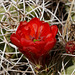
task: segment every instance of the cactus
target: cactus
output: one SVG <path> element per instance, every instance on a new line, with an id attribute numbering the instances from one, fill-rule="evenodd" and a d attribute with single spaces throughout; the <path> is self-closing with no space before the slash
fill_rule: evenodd
<path id="1" fill-rule="evenodd" d="M 67 54 L 65 48 L 65 44 L 69 41 L 75 40 L 75 11 L 75 0 L 5 0 L 0 2 L 0 75 L 22 75 L 20 74 L 27 75 L 25 74 L 30 75 L 28 74 L 33 75 L 63 75 L 68 74 L 74 75 L 75 73 L 75 68 L 72 69 L 70 73 L 68 70 L 71 69 L 74 65 L 75 67 L 75 58 L 74 60 L 75 55 L 73 54 Z M 45 66 L 48 68 L 41 70 L 37 70 L 35 65 L 30 62 L 23 54 L 19 52 L 17 47 L 11 43 L 10 39 L 10 35 L 15 32 L 16 32 L 17 28 L 19 25 L 20 21 L 22 21 L 27 20 L 25 21 L 29 21 L 34 17 L 36 17 L 43 21 L 48 22 L 50 26 L 51 25 L 57 25 L 59 29 L 58 33 L 56 37 L 57 41 L 56 45 L 50 52 L 50 57 L 49 63 L 50 61 L 49 66 Z"/>

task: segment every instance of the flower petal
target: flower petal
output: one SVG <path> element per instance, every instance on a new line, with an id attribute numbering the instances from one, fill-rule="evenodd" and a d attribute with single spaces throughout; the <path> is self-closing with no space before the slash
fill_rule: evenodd
<path id="1" fill-rule="evenodd" d="M 21 46 L 20 42 L 16 36 L 16 34 L 14 32 L 10 37 L 11 42 L 18 47 L 22 47 Z"/>
<path id="2" fill-rule="evenodd" d="M 21 30 L 24 35 L 25 39 L 30 40 L 30 31 L 31 31 L 29 27 L 28 28 L 28 24 L 27 26 L 23 27 Z"/>
<path id="3" fill-rule="evenodd" d="M 36 54 L 33 52 L 32 54 L 32 50 L 36 51 L 35 50 L 35 48 L 27 47 L 22 47 L 24 48 L 19 48 L 19 51 L 23 53 L 31 62 L 35 63 L 36 58 L 35 60 L 36 57 Z"/>
<path id="4" fill-rule="evenodd" d="M 27 52 L 31 53 L 32 55 L 37 54 L 37 49 L 36 48 L 32 46 L 28 46 L 28 47 L 23 47 L 24 50 L 26 48 Z"/>
<path id="5" fill-rule="evenodd" d="M 47 52 L 51 50 L 54 46 L 56 42 L 56 40 L 57 39 L 53 38 L 51 39 L 50 40 L 50 41 L 46 43 L 45 47 L 44 48 L 45 52 Z"/>
<path id="6" fill-rule="evenodd" d="M 31 30 L 30 36 L 31 35 L 33 37 L 37 37 L 37 35 L 38 29 L 41 23 L 39 19 L 35 17 L 36 18 L 31 19 L 29 23 L 28 24 Z"/>
<path id="7" fill-rule="evenodd" d="M 57 25 L 53 25 L 51 26 L 50 26 L 52 33 L 54 36 L 55 37 L 58 31 Z"/>
<path id="8" fill-rule="evenodd" d="M 26 38 L 21 38 L 21 42 L 20 40 L 22 46 L 29 46 L 34 45 L 34 42 L 30 40 L 24 39 Z"/>
<path id="9" fill-rule="evenodd" d="M 25 21 L 23 22 L 21 21 L 19 26 L 17 30 L 19 30 L 21 27 L 26 25 L 28 23 Z"/>
<path id="10" fill-rule="evenodd" d="M 30 29 L 27 23 L 26 26 L 24 22 L 24 26 L 22 22 L 22 25 L 20 27 L 16 32 L 16 34 L 18 38 L 23 37 L 29 40 L 30 38 Z"/>
<path id="11" fill-rule="evenodd" d="M 37 53 L 40 54 L 41 57 L 41 53 L 46 43 L 44 42 L 46 41 L 37 41 L 35 42 L 35 46 L 38 50 Z"/>
<path id="12" fill-rule="evenodd" d="M 46 36 L 45 40 L 46 42 L 50 41 L 53 37 L 53 35 L 54 34 L 50 33 Z"/>
<path id="13" fill-rule="evenodd" d="M 51 32 L 50 27 L 48 23 L 42 23 L 42 24 L 39 29 L 41 31 L 39 33 L 40 37 L 44 37 L 43 38 L 49 34 Z"/>

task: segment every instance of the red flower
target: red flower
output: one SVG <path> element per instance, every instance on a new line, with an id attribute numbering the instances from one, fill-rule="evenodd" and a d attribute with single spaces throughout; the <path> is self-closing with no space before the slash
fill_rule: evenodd
<path id="1" fill-rule="evenodd" d="M 70 41 L 66 43 L 66 48 L 65 46 L 66 49 L 67 54 L 68 53 L 72 53 L 72 55 L 75 51 L 75 41 Z"/>
<path id="2" fill-rule="evenodd" d="M 42 56 L 45 57 L 48 53 L 54 46 L 56 42 L 56 38 L 55 37 L 58 31 L 58 29 L 56 25 L 49 26 L 49 24 L 43 21 L 41 21 L 37 18 L 34 18 L 28 22 L 24 21 L 25 22 L 20 22 L 20 24 L 15 34 L 14 32 L 10 37 L 11 42 L 18 47 L 21 52 L 28 58 L 29 58 L 29 60 L 33 61 L 33 60 L 37 62 L 39 61 L 40 58 L 42 62 L 41 56 L 42 58 Z"/>

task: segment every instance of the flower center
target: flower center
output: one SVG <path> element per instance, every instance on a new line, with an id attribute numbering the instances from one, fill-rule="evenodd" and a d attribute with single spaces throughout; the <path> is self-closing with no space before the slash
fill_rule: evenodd
<path id="1" fill-rule="evenodd" d="M 33 42 L 40 41 L 39 39 L 35 40 L 37 39 L 34 39 Z"/>

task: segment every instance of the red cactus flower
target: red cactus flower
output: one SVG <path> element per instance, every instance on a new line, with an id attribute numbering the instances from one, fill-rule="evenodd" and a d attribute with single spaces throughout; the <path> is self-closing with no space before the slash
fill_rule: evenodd
<path id="1" fill-rule="evenodd" d="M 31 19 L 29 22 L 23 21 L 25 22 L 20 22 L 20 24 L 15 34 L 14 32 L 10 37 L 11 42 L 18 47 L 19 50 L 28 58 L 33 62 L 33 60 L 37 62 L 39 62 L 40 59 L 42 62 L 42 55 L 44 59 L 45 58 L 47 58 L 44 56 L 47 56 L 48 52 L 53 48 L 56 42 L 56 38 L 55 37 L 58 31 L 58 29 L 56 25 L 49 26 L 49 24 L 43 21 L 41 21 L 37 18 L 35 18 Z"/>
<path id="2" fill-rule="evenodd" d="M 69 53 L 73 54 L 75 51 L 75 41 L 70 41 L 66 43 L 66 47 L 64 48 L 66 48 L 66 52 Z"/>

